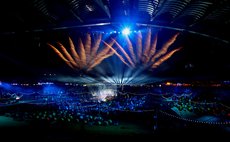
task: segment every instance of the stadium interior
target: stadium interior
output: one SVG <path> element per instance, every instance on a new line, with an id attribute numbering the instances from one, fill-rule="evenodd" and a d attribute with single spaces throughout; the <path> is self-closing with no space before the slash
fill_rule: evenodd
<path id="1" fill-rule="evenodd" d="M 76 140 L 81 138 L 94 140 L 106 137 L 110 138 L 155 138 L 180 140 L 183 135 L 195 140 L 213 138 L 224 139 L 230 135 L 230 55 L 230 33 L 227 29 L 230 25 L 230 0 L 19 0 L 1 0 L 0 5 L 0 44 L 0 129 L 1 136 L 12 139 L 32 140 L 27 136 L 28 132 L 34 138 L 42 140 Z M 9 135 L 16 135 L 10 138 Z"/>

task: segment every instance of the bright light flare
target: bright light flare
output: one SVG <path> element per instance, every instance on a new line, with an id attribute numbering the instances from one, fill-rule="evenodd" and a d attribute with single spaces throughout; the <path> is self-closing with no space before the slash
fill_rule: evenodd
<path id="1" fill-rule="evenodd" d="M 131 31 L 130 30 L 129 28 L 126 28 L 122 30 L 122 34 L 127 35 L 129 35 Z"/>
<path id="2" fill-rule="evenodd" d="M 21 98 L 18 96 L 14 99 L 19 100 Z"/>

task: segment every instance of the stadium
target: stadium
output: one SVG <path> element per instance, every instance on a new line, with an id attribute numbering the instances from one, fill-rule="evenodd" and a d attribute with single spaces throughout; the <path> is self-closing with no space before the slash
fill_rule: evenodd
<path id="1" fill-rule="evenodd" d="M 228 29 L 230 18 L 230 4 L 228 0 L 99 0 L 25 0 L 19 1 L 9 0 L 1 2 L 0 18 L 1 16 L 0 38 L 1 42 L 0 55 L 1 72 L 0 77 L 0 124 L 1 134 L 8 139 L 31 139 L 24 134 L 29 133 L 31 137 L 41 140 L 67 140 L 88 139 L 92 140 L 106 138 L 157 138 L 164 139 L 190 135 L 191 139 L 203 138 L 207 139 L 212 138 L 225 139 L 230 133 L 230 78 L 229 74 L 230 68 L 228 52 L 230 54 Z M 12 133 L 17 137 L 7 137 Z"/>

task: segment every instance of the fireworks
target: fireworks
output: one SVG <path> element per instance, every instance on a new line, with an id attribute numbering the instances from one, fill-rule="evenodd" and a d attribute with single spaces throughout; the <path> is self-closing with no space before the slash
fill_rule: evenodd
<path id="1" fill-rule="evenodd" d="M 143 41 L 142 37 L 142 33 L 140 32 L 137 33 L 136 45 L 136 49 L 135 51 L 133 45 L 128 36 L 129 35 L 125 35 L 125 39 L 127 43 L 129 53 L 127 53 L 121 45 L 115 40 L 114 41 L 116 46 L 117 46 L 121 53 L 115 52 L 117 53 L 115 53 L 122 62 L 128 66 L 134 68 L 138 66 L 139 65 L 141 65 L 145 67 L 156 68 L 160 65 L 165 61 L 170 58 L 173 54 L 181 49 L 181 47 L 168 52 L 169 47 L 175 42 L 177 37 L 178 37 L 179 33 L 176 34 L 172 37 L 164 44 L 163 45 L 161 49 L 157 50 L 157 42 L 158 36 L 156 35 L 151 43 L 151 29 L 148 29 L 146 37 Z M 142 46 L 142 42 L 144 42 L 144 46 Z M 135 53 L 136 50 L 136 55 Z M 124 55 L 124 59 L 123 57 Z"/>
<path id="2" fill-rule="evenodd" d="M 116 41 L 112 40 L 108 43 L 107 44 L 104 40 L 103 43 L 105 43 L 105 46 L 100 50 L 99 51 L 101 41 L 102 39 L 102 35 L 100 34 L 96 36 L 95 41 L 96 42 L 92 42 L 90 34 L 87 34 L 85 43 L 83 43 L 81 38 L 78 39 L 78 43 L 76 47 L 75 46 L 71 38 L 69 36 L 69 42 L 70 48 L 68 52 L 67 48 L 64 45 L 59 42 L 57 42 L 57 44 L 60 49 L 58 49 L 53 45 L 48 43 L 48 46 L 52 48 L 57 55 L 70 67 L 73 69 L 80 70 L 84 70 L 88 71 L 92 70 L 95 66 L 99 65 L 104 59 L 108 58 L 114 54 L 115 52 L 115 50 L 110 48 L 114 43 Z M 76 49 L 77 48 L 78 49 L 78 53 Z"/>
<path id="3" fill-rule="evenodd" d="M 102 61 L 114 55 L 115 54 L 120 60 L 122 62 L 131 69 L 135 68 L 140 70 L 135 73 L 128 71 L 127 76 L 132 76 L 133 79 L 136 75 L 143 71 L 147 69 L 154 69 L 161 65 L 161 64 L 167 60 L 175 53 L 181 49 L 181 47 L 174 49 L 169 49 L 176 40 L 179 34 L 178 32 L 174 35 L 163 44 L 159 44 L 158 37 L 158 33 L 152 38 L 152 33 L 150 28 L 148 28 L 146 35 L 143 36 L 141 32 L 136 33 L 136 39 L 134 39 L 135 43 L 130 39 L 128 35 L 124 35 L 124 40 L 126 44 L 121 44 L 120 40 L 116 40 L 115 38 L 111 38 L 106 41 L 102 39 L 102 34 L 95 34 L 95 36 L 91 36 L 91 34 L 87 33 L 83 42 L 81 38 L 78 39 L 76 46 L 69 36 L 69 48 L 67 48 L 61 43 L 57 41 L 57 47 L 49 43 L 48 44 L 60 58 L 70 67 L 75 70 L 80 70 L 91 71 L 95 67 L 99 65 Z M 115 77 L 119 73 L 115 73 Z M 126 71 L 121 71 L 123 74 Z M 162 45 L 160 49 L 159 45 Z M 116 65 L 112 67 L 117 67 Z"/>

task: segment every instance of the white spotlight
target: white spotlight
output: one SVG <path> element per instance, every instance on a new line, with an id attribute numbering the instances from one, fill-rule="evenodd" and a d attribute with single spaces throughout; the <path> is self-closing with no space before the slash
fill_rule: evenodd
<path id="1" fill-rule="evenodd" d="M 122 34 L 127 35 L 131 34 L 130 33 L 130 29 L 129 28 L 125 28 L 122 32 Z"/>

